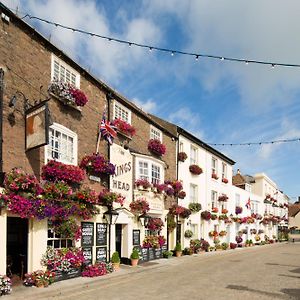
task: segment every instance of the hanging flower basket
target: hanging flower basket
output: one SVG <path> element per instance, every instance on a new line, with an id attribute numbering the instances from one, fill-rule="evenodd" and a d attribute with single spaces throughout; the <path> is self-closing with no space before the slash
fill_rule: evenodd
<path id="1" fill-rule="evenodd" d="M 159 218 L 151 218 L 148 223 L 146 227 L 148 229 L 152 231 L 161 231 L 163 226 L 164 226 L 164 222 Z"/>
<path id="2" fill-rule="evenodd" d="M 213 213 L 218 213 L 219 210 L 218 207 L 213 207 L 212 210 Z"/>
<path id="3" fill-rule="evenodd" d="M 197 165 L 190 165 L 189 168 L 190 172 L 195 175 L 199 175 L 203 173 L 203 172 L 202 168 Z"/>
<path id="4" fill-rule="evenodd" d="M 222 178 L 222 182 L 226 184 L 228 183 L 228 179 L 226 178 Z"/>
<path id="5" fill-rule="evenodd" d="M 184 162 L 187 158 L 188 157 L 186 153 L 184 152 L 179 152 L 178 155 L 178 161 Z"/>
<path id="6" fill-rule="evenodd" d="M 83 157 L 80 163 L 80 168 L 85 169 L 88 174 L 93 175 L 100 177 L 102 176 L 100 175 L 114 175 L 115 173 L 115 166 L 104 158 L 102 155 L 98 154 L 93 154 L 91 155 L 87 155 Z"/>
<path id="7" fill-rule="evenodd" d="M 163 144 L 162 144 L 160 140 L 156 139 L 150 139 L 148 143 L 148 150 L 152 152 L 152 153 L 157 155 L 160 156 L 164 155 L 166 152 L 166 146 Z"/>
<path id="8" fill-rule="evenodd" d="M 146 214 L 150 209 L 149 204 L 145 199 L 146 198 L 139 198 L 137 199 L 132 201 L 129 206 L 132 213 L 136 215 Z"/>
<path id="9" fill-rule="evenodd" d="M 53 94 L 66 104 L 74 106 L 83 106 L 88 102 L 88 98 L 86 96 L 81 90 L 70 84 L 57 80 L 53 80 L 50 84 L 48 88 L 48 92 Z"/>
<path id="10" fill-rule="evenodd" d="M 225 208 L 222 209 L 222 214 L 227 214 L 228 212 L 229 211 Z"/>
<path id="11" fill-rule="evenodd" d="M 136 133 L 136 129 L 130 124 L 120 119 L 115 119 L 112 123 L 112 125 L 116 127 L 118 132 L 124 135 L 129 137 L 133 137 L 135 134 Z"/>
<path id="12" fill-rule="evenodd" d="M 186 192 L 184 191 L 180 191 L 178 194 L 178 198 L 183 199 L 186 197 Z"/>
<path id="13" fill-rule="evenodd" d="M 180 217 L 184 218 L 188 218 L 191 214 L 191 210 L 177 204 L 173 204 L 169 209 L 169 213 L 174 216 L 178 215 Z"/>
<path id="14" fill-rule="evenodd" d="M 228 198 L 228 196 L 224 194 L 222 196 L 221 194 L 218 198 L 218 201 L 221 202 L 227 202 Z"/>
<path id="15" fill-rule="evenodd" d="M 207 221 L 209 221 L 211 218 L 211 213 L 208 211 L 205 211 L 201 212 L 201 218 Z"/>
<path id="16" fill-rule="evenodd" d="M 194 233 L 190 230 L 186 230 L 184 234 L 185 237 L 188 238 L 192 238 L 193 234 Z"/>
<path id="17" fill-rule="evenodd" d="M 227 231 L 223 230 L 219 232 L 219 236 L 222 236 L 220 237 L 225 236 L 227 235 Z"/>
<path id="18" fill-rule="evenodd" d="M 241 206 L 236 206 L 235 211 L 235 212 L 237 215 L 242 213 L 243 209 Z"/>
<path id="19" fill-rule="evenodd" d="M 189 209 L 190 209 L 192 213 L 196 213 L 200 211 L 201 209 L 201 204 L 199 203 L 189 203 Z"/>
<path id="20" fill-rule="evenodd" d="M 98 196 L 99 201 L 99 205 L 107 206 L 108 207 L 112 207 L 113 205 L 113 203 L 118 203 L 122 206 L 123 206 L 125 201 L 125 197 L 120 194 L 119 194 L 106 189 L 99 193 L 99 198 Z"/>

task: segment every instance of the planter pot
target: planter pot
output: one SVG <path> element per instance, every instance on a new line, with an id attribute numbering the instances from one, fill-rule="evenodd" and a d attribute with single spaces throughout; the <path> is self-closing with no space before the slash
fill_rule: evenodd
<path id="1" fill-rule="evenodd" d="M 131 259 L 131 265 L 134 267 L 136 267 L 138 264 L 139 259 Z"/>
<path id="2" fill-rule="evenodd" d="M 176 251 L 176 257 L 181 257 L 182 255 L 182 251 Z"/>
<path id="3" fill-rule="evenodd" d="M 112 263 L 114 271 L 118 271 L 120 268 L 120 263 Z"/>

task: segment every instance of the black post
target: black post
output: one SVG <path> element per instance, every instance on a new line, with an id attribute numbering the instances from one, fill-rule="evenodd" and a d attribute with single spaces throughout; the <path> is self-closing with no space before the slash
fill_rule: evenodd
<path id="1" fill-rule="evenodd" d="M 2 186 L 4 178 L 3 167 L 3 107 L 4 89 L 4 71 L 1 67 L 0 70 L 0 186 Z"/>
<path id="2" fill-rule="evenodd" d="M 108 252 L 108 262 L 110 262 L 111 256 L 111 221 L 110 219 L 109 226 L 109 237 Z M 111 215 L 110 218 L 112 217 Z"/>

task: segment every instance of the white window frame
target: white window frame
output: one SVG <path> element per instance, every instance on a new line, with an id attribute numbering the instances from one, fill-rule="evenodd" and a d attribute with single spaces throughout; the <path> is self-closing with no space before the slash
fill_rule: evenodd
<path id="1" fill-rule="evenodd" d="M 198 185 L 194 184 L 190 184 L 189 199 L 190 203 L 198 203 Z M 192 191 L 193 189 L 193 193 Z"/>
<path id="2" fill-rule="evenodd" d="M 179 152 L 184 152 L 184 143 L 183 142 L 179 142 Z"/>
<path id="3" fill-rule="evenodd" d="M 218 174 L 218 160 L 214 157 L 212 157 L 211 164 L 212 175 L 213 174 Z"/>
<path id="4" fill-rule="evenodd" d="M 225 178 L 227 179 L 227 164 L 223 162 L 222 163 L 222 179 Z"/>
<path id="5" fill-rule="evenodd" d="M 152 173 L 152 166 L 159 167 L 160 169 L 160 182 L 158 183 L 163 183 L 164 181 L 164 164 L 160 162 L 157 160 L 150 159 L 148 156 L 138 156 L 136 157 L 135 166 L 136 164 L 135 171 L 135 178 L 138 179 L 145 179 L 145 176 L 141 175 L 139 171 L 139 166 L 140 162 L 145 163 L 147 164 L 148 170 L 148 178 L 147 180 L 151 183 L 153 182 Z"/>
<path id="6" fill-rule="evenodd" d="M 240 194 L 235 194 L 235 204 L 236 206 L 240 206 Z"/>
<path id="7" fill-rule="evenodd" d="M 193 145 L 191 145 L 190 148 L 190 165 L 198 164 L 198 148 Z M 194 158 L 192 153 L 196 154 L 195 155 L 195 156 Z"/>
<path id="8" fill-rule="evenodd" d="M 51 247 L 55 249 L 66 248 L 74 247 L 74 240 L 68 238 L 57 236 L 54 231 L 53 228 L 50 227 L 48 222 L 47 239 L 47 246 Z M 59 244 L 57 248 L 55 244 Z M 54 236 L 50 237 L 50 234 Z"/>
<path id="9" fill-rule="evenodd" d="M 54 159 L 58 161 L 66 164 L 77 165 L 78 161 L 78 138 L 77 134 L 66 127 L 62 125 L 57 123 L 53 123 L 50 127 L 49 132 L 49 144 L 45 146 L 45 163 L 46 163 L 50 160 Z M 50 129 L 53 129 L 72 138 L 73 140 L 73 159 L 74 160 L 70 161 L 63 159 L 53 158 L 49 155 L 48 151 L 49 152 L 51 148 L 50 141 L 51 143 L 51 138 Z"/>
<path id="10" fill-rule="evenodd" d="M 160 141 L 160 142 L 164 141 L 162 140 L 163 138 L 162 131 L 158 129 L 152 125 L 150 125 L 150 139 L 156 139 Z"/>
<path id="11" fill-rule="evenodd" d="M 217 203 L 217 199 L 218 195 L 217 191 L 211 190 L 211 209 L 215 208 L 213 207 L 218 207 Z"/>
<path id="12" fill-rule="evenodd" d="M 79 89 L 80 87 L 80 74 L 66 63 L 62 60 L 53 54 L 51 56 L 51 80 L 54 80 L 55 68 L 55 60 L 59 65 L 59 78 L 55 78 L 62 81 L 71 83 L 76 86 L 75 87 Z M 64 68 L 65 71 L 64 72 L 64 77 L 66 78 L 66 70 L 75 77 L 75 82 L 71 82 L 73 81 L 71 80 L 62 79 L 61 74 Z"/>
<path id="13" fill-rule="evenodd" d="M 191 224 L 190 225 L 190 229 L 193 233 L 193 239 L 198 238 L 198 227 L 199 227 L 197 223 L 193 223 Z"/>
<path id="14" fill-rule="evenodd" d="M 118 102 L 114 100 L 113 103 L 113 119 L 120 119 L 128 123 L 129 124 L 131 124 L 131 111 L 123 105 Z M 117 115 L 116 110 L 119 109 L 125 113 L 126 115 L 127 113 L 127 118 L 123 117 L 123 113 L 120 114 L 122 115 Z"/>

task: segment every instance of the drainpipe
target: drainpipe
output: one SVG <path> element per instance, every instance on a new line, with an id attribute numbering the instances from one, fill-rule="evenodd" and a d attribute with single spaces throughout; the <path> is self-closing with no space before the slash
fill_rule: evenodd
<path id="1" fill-rule="evenodd" d="M 177 143 L 177 147 L 176 164 L 176 180 L 178 180 L 179 172 L 178 154 L 179 152 L 179 142 L 180 132 L 178 135 Z M 176 216 L 176 243 L 181 242 L 179 241 L 178 226 L 178 222 L 179 218 L 177 214 Z M 176 197 L 176 202 L 178 206 L 178 197 Z"/>
<path id="2" fill-rule="evenodd" d="M 0 186 L 4 185 L 3 184 L 4 177 L 3 168 L 3 107 L 4 89 L 4 71 L 1 67 L 0 69 Z"/>

